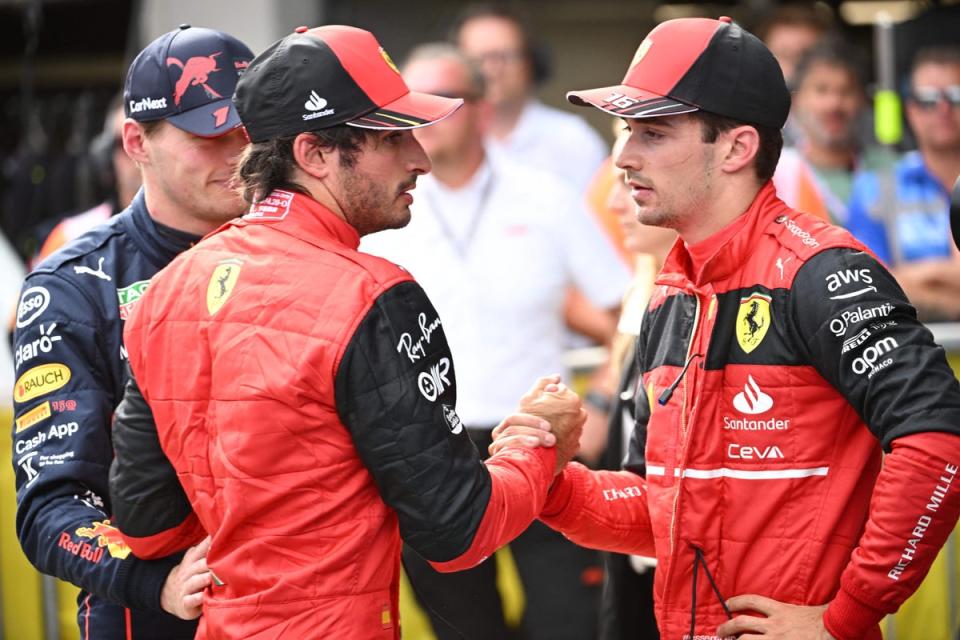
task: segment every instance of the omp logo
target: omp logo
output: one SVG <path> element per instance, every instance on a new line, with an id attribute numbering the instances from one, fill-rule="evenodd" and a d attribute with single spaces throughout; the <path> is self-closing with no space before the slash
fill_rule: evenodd
<path id="1" fill-rule="evenodd" d="M 881 357 L 893 350 L 899 347 L 897 340 L 891 337 L 887 337 L 879 340 L 877 342 L 863 350 L 862 355 L 854 359 L 851 365 L 853 372 L 861 375 L 869 371 L 868 377 L 872 377 L 876 372 L 892 363 L 892 358 L 889 358 L 877 364 Z"/>
<path id="2" fill-rule="evenodd" d="M 748 374 L 748 380 L 743 391 L 737 394 L 733 400 L 733 407 L 743 414 L 754 415 L 766 412 L 772 408 L 774 403 L 772 397 L 764 393 L 752 377 Z"/>
<path id="3" fill-rule="evenodd" d="M 94 521 L 91 527 L 81 527 L 76 530 L 76 534 L 81 537 L 89 539 L 96 540 L 97 546 L 101 548 L 106 547 L 113 558 L 124 559 L 128 557 L 131 551 L 124 541 L 118 530 L 110 524 L 110 520 L 103 521 Z"/>
<path id="4" fill-rule="evenodd" d="M 849 269 L 840 270 L 829 275 L 825 279 L 827 286 L 828 292 L 833 293 L 837 291 L 846 285 L 856 284 L 861 286 L 856 290 L 841 294 L 830 296 L 831 300 L 839 300 L 857 297 L 865 293 L 872 291 L 877 291 L 876 287 L 872 286 L 873 282 L 870 269 L 864 268 L 855 270 Z"/>
<path id="5" fill-rule="evenodd" d="M 17 380 L 14 391 L 14 398 L 16 402 L 24 402 L 51 392 L 64 386 L 71 379 L 71 370 L 65 365 L 58 363 L 38 365 L 30 369 Z"/>
<path id="6" fill-rule="evenodd" d="M 783 459 L 784 455 L 778 446 L 766 446 L 762 447 L 756 446 L 742 445 L 735 443 L 728 444 L 727 454 L 728 458 L 732 459 L 751 460 L 755 459 L 759 460 L 772 459 Z"/>
<path id="7" fill-rule="evenodd" d="M 51 406 L 49 401 L 44 401 L 43 403 L 21 415 L 15 422 L 16 426 L 15 433 L 19 433 L 52 416 Z"/>
<path id="8" fill-rule="evenodd" d="M 421 372 L 418 377 L 418 386 L 421 393 L 428 401 L 433 402 L 452 384 L 447 376 L 450 368 L 450 360 L 444 356 L 437 364 L 431 366 L 428 372 Z"/>
<path id="9" fill-rule="evenodd" d="M 43 287 L 31 287 L 24 291 L 19 302 L 16 326 L 19 328 L 23 328 L 29 325 L 40 315 L 45 311 L 49 304 L 50 300 L 50 293 Z"/>

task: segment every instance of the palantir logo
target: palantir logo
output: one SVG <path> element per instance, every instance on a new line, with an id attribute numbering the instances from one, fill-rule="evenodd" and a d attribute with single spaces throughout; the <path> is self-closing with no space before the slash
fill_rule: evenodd
<path id="1" fill-rule="evenodd" d="M 314 111 L 319 111 L 325 108 L 327 104 L 327 100 L 319 96 L 315 90 L 312 90 L 308 99 L 304 104 L 304 106 L 307 110 Z"/>
<path id="2" fill-rule="evenodd" d="M 744 388 L 744 390 L 736 395 L 733 400 L 733 404 L 735 409 L 744 414 L 753 415 L 763 413 L 771 409 L 774 403 L 772 397 L 763 392 L 752 377 L 748 374 L 748 381 Z"/>

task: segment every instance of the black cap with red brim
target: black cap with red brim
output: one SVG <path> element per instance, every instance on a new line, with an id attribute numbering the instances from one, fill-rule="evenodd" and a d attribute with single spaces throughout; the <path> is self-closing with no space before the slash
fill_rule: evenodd
<path id="1" fill-rule="evenodd" d="M 777 61 L 761 41 L 725 17 L 718 20 L 702 18 L 687 18 L 667 21 L 656 27 L 640 45 L 621 84 L 602 88 L 568 92 L 567 99 L 581 106 L 593 106 L 618 117 L 641 118 L 675 115 L 701 110 L 747 123 L 782 128 L 790 109 L 790 96 Z"/>
<path id="2" fill-rule="evenodd" d="M 272 45 L 254 60 L 238 84 L 234 100 L 251 142 L 258 142 L 341 125 L 372 129 L 414 129 L 434 123 L 450 115 L 463 104 L 463 100 L 410 91 L 393 62 L 370 32 L 353 27 L 334 25 L 310 29 L 303 27 Z"/>

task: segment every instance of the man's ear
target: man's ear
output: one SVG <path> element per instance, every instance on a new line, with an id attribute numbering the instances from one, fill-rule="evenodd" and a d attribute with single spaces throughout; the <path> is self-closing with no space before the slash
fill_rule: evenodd
<path id="1" fill-rule="evenodd" d="M 147 150 L 148 143 L 143 125 L 127 117 L 122 124 L 121 137 L 124 149 L 127 154 L 138 166 L 149 162 L 149 156 Z"/>
<path id="2" fill-rule="evenodd" d="M 748 125 L 744 125 L 732 129 L 721 134 L 726 143 L 726 152 L 719 166 L 721 170 L 727 173 L 735 173 L 751 166 L 759 150 L 760 139 L 756 128 Z"/>
<path id="3" fill-rule="evenodd" d="M 339 160 L 338 156 L 339 151 L 335 149 L 322 147 L 315 136 L 310 133 L 302 133 L 297 135 L 292 144 L 293 157 L 299 169 L 311 177 L 322 180 L 329 176 L 333 167 Z"/>

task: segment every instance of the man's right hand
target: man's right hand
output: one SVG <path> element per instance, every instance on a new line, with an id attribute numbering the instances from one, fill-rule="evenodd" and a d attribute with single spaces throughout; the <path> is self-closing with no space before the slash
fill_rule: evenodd
<path id="1" fill-rule="evenodd" d="M 579 440 L 587 414 L 577 394 L 561 383 L 559 376 L 547 376 L 539 379 L 532 389 L 521 398 L 520 413 L 508 418 L 493 430 L 494 441 L 489 448 L 491 456 L 504 448 L 512 446 L 533 447 L 551 445 L 551 434 L 556 438 L 557 456 L 556 475 L 575 456 L 579 448 Z M 545 424 L 536 422 L 536 418 L 541 418 L 549 422 L 549 432 L 544 430 Z"/>
<path id="2" fill-rule="evenodd" d="M 161 592 L 161 606 L 164 611 L 184 620 L 192 620 L 201 616 L 203 592 L 212 584 L 212 575 L 206 566 L 206 556 L 210 546 L 209 536 L 197 545 L 188 549 L 180 563 L 170 571 Z"/>

